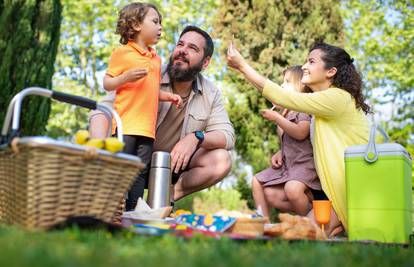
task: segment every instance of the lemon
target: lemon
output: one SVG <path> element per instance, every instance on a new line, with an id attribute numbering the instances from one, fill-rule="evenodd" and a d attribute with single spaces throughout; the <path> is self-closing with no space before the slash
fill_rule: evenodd
<path id="1" fill-rule="evenodd" d="M 113 153 L 119 152 L 122 151 L 123 147 L 124 147 L 124 143 L 119 141 L 117 138 L 113 137 L 109 138 L 106 138 L 105 141 L 105 149 Z"/>
<path id="2" fill-rule="evenodd" d="M 88 141 L 90 136 L 88 131 L 86 130 L 79 130 L 75 135 L 75 143 L 78 144 L 83 145 Z"/>
<path id="3" fill-rule="evenodd" d="M 102 149 L 104 146 L 104 140 L 102 139 L 91 139 L 85 143 L 85 146 L 92 147 L 94 147 L 98 149 Z"/>

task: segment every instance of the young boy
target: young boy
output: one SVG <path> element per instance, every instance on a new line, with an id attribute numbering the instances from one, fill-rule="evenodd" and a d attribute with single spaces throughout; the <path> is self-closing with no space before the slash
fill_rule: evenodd
<path id="1" fill-rule="evenodd" d="M 138 198 L 143 196 L 144 188 L 152 153 L 156 127 L 158 101 L 171 101 L 180 109 L 182 101 L 179 95 L 160 91 L 161 69 L 161 59 L 151 46 L 159 41 L 161 34 L 161 16 L 157 9 L 154 5 L 146 3 L 133 3 L 124 7 L 120 12 L 116 31 L 121 37 L 119 42 L 123 45 L 113 51 L 104 80 L 104 88 L 108 91 L 116 90 L 116 96 L 114 106 L 121 118 L 123 125 L 123 131 L 125 146 L 123 152 L 138 156 L 146 166 L 140 173 L 128 193 L 128 198 L 126 202 L 126 210 L 134 210 Z"/>

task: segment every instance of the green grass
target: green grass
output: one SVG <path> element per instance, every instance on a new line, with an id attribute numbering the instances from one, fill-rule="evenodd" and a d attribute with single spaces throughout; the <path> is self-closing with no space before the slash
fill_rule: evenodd
<path id="1" fill-rule="evenodd" d="M 200 237 L 189 240 L 179 239 L 171 236 L 157 237 L 144 237 L 125 232 L 114 235 L 104 231 L 82 231 L 78 229 L 50 232 L 29 232 L 11 227 L 0 226 L 0 266 L 62 266 L 158 266 L 162 267 L 169 266 L 195 266 L 199 267 L 208 266 L 313 266 L 317 267 L 326 266 L 414 266 L 414 247 L 403 248 L 398 246 L 353 244 L 349 243 L 337 244 L 330 244 L 315 242 L 289 242 L 277 240 L 269 242 L 257 241 L 242 242 L 225 239 L 218 240 Z"/>

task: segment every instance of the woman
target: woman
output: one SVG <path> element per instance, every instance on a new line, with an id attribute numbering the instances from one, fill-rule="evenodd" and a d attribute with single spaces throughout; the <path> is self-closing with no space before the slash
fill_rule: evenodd
<path id="1" fill-rule="evenodd" d="M 328 234 L 332 235 L 341 229 L 341 224 L 347 229 L 346 191 L 345 180 L 344 151 L 347 146 L 368 143 L 368 122 L 365 115 L 370 112 L 370 108 L 364 101 L 361 78 L 353 64 L 353 60 L 345 50 L 325 43 L 317 44 L 311 48 L 306 63 L 302 66 L 303 72 L 302 83 L 314 92 L 309 94 L 284 90 L 278 85 L 267 79 L 258 73 L 247 63 L 234 46 L 230 44 L 227 55 L 228 65 L 242 73 L 247 80 L 255 86 L 260 93 L 271 102 L 282 106 L 288 109 L 313 115 L 314 121 L 311 131 L 311 138 L 313 146 L 316 169 L 324 191 L 333 204 L 331 220 L 327 228 Z M 308 214 L 312 217 L 313 211 Z"/>

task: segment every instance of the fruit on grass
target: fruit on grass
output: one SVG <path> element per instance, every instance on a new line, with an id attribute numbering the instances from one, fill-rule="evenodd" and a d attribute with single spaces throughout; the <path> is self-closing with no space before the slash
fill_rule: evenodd
<path id="1" fill-rule="evenodd" d="M 78 144 L 82 145 L 86 144 L 89 140 L 89 138 L 90 136 L 88 131 L 86 130 L 79 130 L 75 135 L 75 143 Z"/>
<path id="2" fill-rule="evenodd" d="M 122 151 L 123 147 L 124 147 L 124 143 L 119 141 L 118 139 L 114 137 L 110 137 L 105 139 L 105 149 L 113 153 L 115 153 L 121 151 Z"/>
<path id="3" fill-rule="evenodd" d="M 103 139 L 91 139 L 87 141 L 85 145 L 86 146 L 90 147 L 94 147 L 98 149 L 103 149 L 105 143 Z"/>

